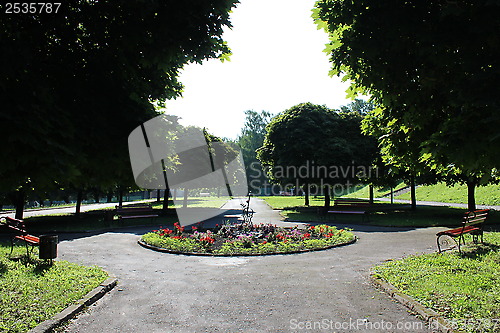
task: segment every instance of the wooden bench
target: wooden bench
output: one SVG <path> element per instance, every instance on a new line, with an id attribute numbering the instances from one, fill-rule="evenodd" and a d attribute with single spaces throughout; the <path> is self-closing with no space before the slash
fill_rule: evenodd
<path id="1" fill-rule="evenodd" d="M 458 228 L 443 231 L 436 233 L 437 239 L 438 250 L 440 254 L 442 252 L 441 245 L 440 241 L 441 237 L 446 236 L 451 237 L 458 246 L 459 253 L 461 253 L 461 245 L 465 244 L 464 234 L 470 233 L 473 237 L 473 242 L 477 243 L 480 236 L 482 244 L 483 240 L 483 224 L 488 216 L 489 210 L 477 210 L 472 212 L 467 212 L 464 216 L 462 222 L 462 226 Z"/>
<path id="2" fill-rule="evenodd" d="M 135 205 L 121 206 L 116 206 L 115 213 L 118 217 L 120 219 L 147 218 L 151 218 L 159 216 L 155 210 L 148 204 L 133 204 Z"/>
<path id="3" fill-rule="evenodd" d="M 16 219 L 9 217 L 2 217 L 1 220 L 14 234 L 11 238 L 11 248 L 10 255 L 12 255 L 14 245 L 14 241 L 19 240 L 23 241 L 26 245 L 27 255 L 29 256 L 33 250 L 34 247 L 40 245 L 40 240 L 38 236 L 31 235 L 27 233 L 24 221 Z M 31 251 L 29 250 L 31 245 Z"/>
<path id="4" fill-rule="evenodd" d="M 327 211 L 327 213 L 334 214 L 355 214 L 362 215 L 363 219 L 368 216 L 368 212 L 367 208 L 371 206 L 370 202 L 362 199 L 339 198 L 334 200 L 334 206 L 332 206 L 330 210 Z"/>

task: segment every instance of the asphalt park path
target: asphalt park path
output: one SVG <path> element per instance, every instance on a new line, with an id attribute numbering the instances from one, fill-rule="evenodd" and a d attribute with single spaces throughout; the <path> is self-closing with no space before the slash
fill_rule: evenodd
<path id="1" fill-rule="evenodd" d="M 411 254 L 435 251 L 435 233 L 443 228 L 427 228 L 421 229 L 380 227 L 365 225 L 349 225 L 360 240 L 351 245 L 322 251 L 298 254 L 251 257 L 207 257 L 176 255 L 157 252 L 138 246 L 137 239 L 151 228 L 133 228 L 97 234 L 66 234 L 60 236 L 59 259 L 87 265 L 99 265 L 119 278 L 118 286 L 64 327 L 67 332 L 287 332 L 431 332 L 420 319 L 407 312 L 406 308 L 375 288 L 369 280 L 369 268 L 391 258 L 399 258 Z M 257 212 L 253 221 L 279 223 L 279 214 L 271 209 L 260 199 L 252 198 L 252 208 Z M 238 207 L 240 203 L 233 201 L 224 208 Z"/>

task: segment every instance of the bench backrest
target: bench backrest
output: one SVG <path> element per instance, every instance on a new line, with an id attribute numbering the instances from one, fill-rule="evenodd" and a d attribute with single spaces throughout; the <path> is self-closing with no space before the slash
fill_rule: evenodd
<path id="1" fill-rule="evenodd" d="M 135 206 L 127 207 L 129 206 L 124 206 L 120 208 L 116 208 L 116 214 L 125 215 L 131 215 L 141 213 L 153 213 L 154 209 L 149 205 L 146 205 L 142 206 Z"/>
<path id="2" fill-rule="evenodd" d="M 488 215 L 489 211 L 490 210 L 475 210 L 477 211 L 467 212 L 465 215 L 462 222 L 464 227 L 475 225 L 479 227 L 484 223 Z"/>
<path id="3" fill-rule="evenodd" d="M 23 220 L 20 220 L 6 216 L 1 218 L 2 223 L 6 223 L 4 224 L 11 229 L 21 233 L 23 234 L 27 234 L 26 228 Z"/>
<path id="4" fill-rule="evenodd" d="M 134 205 L 130 205 L 119 207 L 121 206 L 115 206 L 116 209 L 125 210 L 142 209 L 142 210 L 147 209 L 151 210 L 152 208 L 152 206 L 148 204 L 132 204 Z"/>
<path id="5" fill-rule="evenodd" d="M 344 198 L 334 199 L 334 205 L 339 206 L 370 206 L 370 202 L 365 200 L 359 199 L 352 199 Z"/>

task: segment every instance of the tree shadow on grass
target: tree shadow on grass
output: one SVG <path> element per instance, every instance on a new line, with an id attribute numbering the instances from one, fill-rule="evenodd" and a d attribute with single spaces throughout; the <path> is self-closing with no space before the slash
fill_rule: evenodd
<path id="1" fill-rule="evenodd" d="M 489 254 L 493 252 L 500 253 L 500 245 L 484 242 L 486 243 L 471 244 L 467 244 L 468 246 L 464 249 L 462 249 L 462 252 L 461 257 L 476 260 L 483 258 L 484 256 Z"/>

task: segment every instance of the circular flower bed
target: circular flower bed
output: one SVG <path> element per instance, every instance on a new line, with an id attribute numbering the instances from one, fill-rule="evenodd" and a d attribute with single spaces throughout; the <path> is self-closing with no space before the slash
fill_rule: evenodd
<path id="1" fill-rule="evenodd" d="M 338 229 L 333 226 L 324 225 L 310 226 L 304 229 L 279 227 L 269 224 L 254 225 L 250 223 L 217 225 L 214 229 L 205 229 L 199 225 L 194 227 L 188 232 L 176 222 L 173 229 L 162 228 L 143 235 L 139 243 L 143 246 L 174 253 L 221 255 L 221 256 L 236 255 L 248 255 L 293 253 L 324 249 L 355 242 L 355 236 L 347 229 Z"/>

